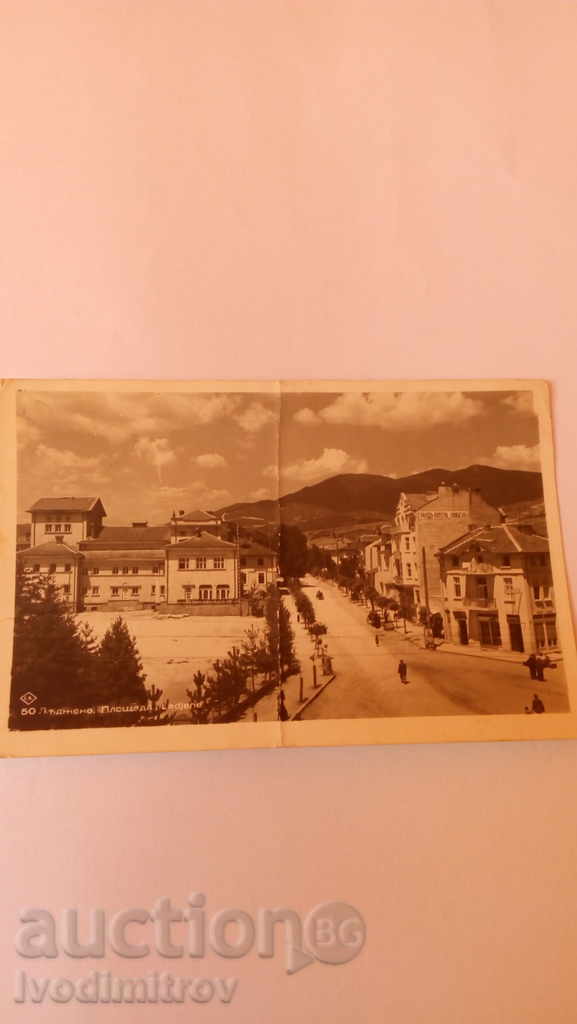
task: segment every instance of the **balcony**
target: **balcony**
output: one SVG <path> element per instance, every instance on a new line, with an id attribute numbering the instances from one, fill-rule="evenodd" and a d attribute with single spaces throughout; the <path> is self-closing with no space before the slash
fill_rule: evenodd
<path id="1" fill-rule="evenodd" d="M 497 607 L 495 597 L 473 596 L 465 596 L 463 600 L 464 605 L 472 609 L 491 609 L 496 610 Z"/>

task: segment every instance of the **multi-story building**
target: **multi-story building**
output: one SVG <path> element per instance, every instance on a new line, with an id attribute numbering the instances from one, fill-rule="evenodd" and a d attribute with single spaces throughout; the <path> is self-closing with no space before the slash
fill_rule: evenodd
<path id="1" fill-rule="evenodd" d="M 239 557 L 241 593 L 245 594 L 265 591 L 270 585 L 275 583 L 278 576 L 278 562 L 276 553 L 263 545 L 251 540 L 242 538 L 239 542 Z"/>
<path id="2" fill-rule="evenodd" d="M 460 487 L 456 484 L 441 484 L 435 492 L 415 493 L 401 493 L 395 513 L 394 525 L 389 529 L 383 528 L 379 547 L 378 564 L 374 577 L 375 588 L 381 593 L 393 597 L 399 602 L 402 615 L 414 619 L 422 608 L 427 619 L 435 618 L 439 629 L 443 609 L 443 603 L 439 563 L 435 552 L 474 525 L 500 522 L 502 517 L 499 511 L 486 503 L 479 491 Z"/>
<path id="3" fill-rule="evenodd" d="M 21 563 L 35 573 L 50 576 L 72 609 L 116 609 L 182 605 L 207 614 L 212 611 L 240 613 L 243 584 L 240 572 L 240 558 L 245 558 L 246 591 L 254 584 L 265 589 L 276 577 L 276 556 L 272 552 L 237 535 L 235 542 L 218 535 L 220 529 L 230 531 L 213 513 L 198 511 L 174 515 L 169 523 L 151 527 L 143 520 L 128 526 L 105 527 L 101 524 L 106 513 L 99 498 L 42 498 L 31 507 L 31 546 L 21 547 L 17 555 Z M 247 544 L 241 557 L 239 546 Z"/>
<path id="4" fill-rule="evenodd" d="M 42 498 L 35 502 L 28 511 L 31 516 L 31 546 L 62 536 L 68 544 L 76 545 L 81 541 L 97 536 L 102 527 L 102 521 L 106 514 L 99 497 L 58 497 L 53 498 Z"/>
<path id="5" fill-rule="evenodd" d="M 503 524 L 475 528 L 440 549 L 438 554 L 443 600 L 446 638 L 452 642 L 522 652 L 530 652 L 557 649 L 557 639 L 555 605 L 548 539 L 530 528 Z"/>
<path id="6" fill-rule="evenodd" d="M 166 572 L 166 550 L 171 538 L 169 525 L 151 526 L 141 521 L 128 526 L 103 527 L 97 537 L 79 543 L 79 551 L 82 556 L 83 587 L 81 593 L 81 602 L 86 608 L 96 609 L 104 606 L 121 608 L 154 606 L 167 601 Z"/>
<path id="7" fill-rule="evenodd" d="M 99 533 L 102 528 L 102 519 L 107 515 L 98 497 L 55 497 L 38 499 L 29 510 L 31 517 L 29 546 L 20 548 L 17 556 L 23 565 L 35 574 L 50 576 L 60 591 L 63 599 L 73 610 L 81 607 L 83 601 L 84 581 L 83 565 L 84 557 L 80 552 L 79 547 L 82 541 Z"/>

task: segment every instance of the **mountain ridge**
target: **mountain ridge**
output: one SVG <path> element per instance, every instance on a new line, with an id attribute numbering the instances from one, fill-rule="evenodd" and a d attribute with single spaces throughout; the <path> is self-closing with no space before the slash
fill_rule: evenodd
<path id="1" fill-rule="evenodd" d="M 393 514 L 400 493 L 424 493 L 436 490 L 441 483 L 456 483 L 463 487 L 478 488 L 489 503 L 498 507 L 543 497 L 542 474 L 534 471 L 505 469 L 477 464 L 458 470 L 452 470 L 436 467 L 400 478 L 376 474 L 339 474 L 281 496 L 278 501 L 271 499 L 261 501 L 233 503 L 218 511 L 241 516 L 257 516 L 269 522 L 284 522 L 300 526 L 304 529 L 331 526 L 389 517 Z"/>

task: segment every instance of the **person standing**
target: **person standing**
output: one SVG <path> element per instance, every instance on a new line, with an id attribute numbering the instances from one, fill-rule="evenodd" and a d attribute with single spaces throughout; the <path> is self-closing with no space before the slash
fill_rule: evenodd
<path id="1" fill-rule="evenodd" d="M 407 683 L 407 666 L 404 660 L 401 658 L 398 665 L 398 672 L 400 680 L 403 684 Z"/>
<path id="2" fill-rule="evenodd" d="M 379 637 L 378 633 L 375 633 L 375 644 L 378 648 L 379 644 Z"/>
<path id="3" fill-rule="evenodd" d="M 528 667 L 530 674 L 530 678 L 534 680 L 538 678 L 537 671 L 537 664 L 538 660 L 535 654 L 536 653 L 532 653 L 527 660 L 523 662 L 524 666 Z"/>

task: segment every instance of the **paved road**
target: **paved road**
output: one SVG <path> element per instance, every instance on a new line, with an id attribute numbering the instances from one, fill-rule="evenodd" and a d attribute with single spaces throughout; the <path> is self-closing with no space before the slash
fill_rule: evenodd
<path id="1" fill-rule="evenodd" d="M 306 578 L 304 585 L 315 606 L 318 618 L 327 624 L 329 648 L 337 675 L 335 679 L 303 714 L 303 719 L 469 714 L 497 714 L 522 713 L 531 704 L 533 693 L 538 692 L 545 705 L 546 711 L 561 712 L 568 710 L 563 667 L 546 671 L 546 683 L 532 681 L 526 668 L 518 664 L 439 651 L 429 651 L 417 648 L 400 630 L 381 632 L 379 646 L 375 646 L 375 631 L 366 623 L 367 609 L 353 603 L 332 584 Z M 409 669 L 407 685 L 401 684 L 397 672 L 399 657 L 404 657 Z M 325 600 L 317 601 L 315 595 L 320 586 Z"/>

